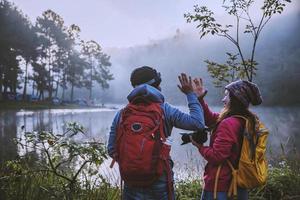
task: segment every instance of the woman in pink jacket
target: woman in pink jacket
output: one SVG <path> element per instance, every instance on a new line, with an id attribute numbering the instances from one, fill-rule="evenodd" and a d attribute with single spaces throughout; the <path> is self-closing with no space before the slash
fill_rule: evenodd
<path id="1" fill-rule="evenodd" d="M 248 109 L 250 103 L 253 105 L 258 105 L 262 103 L 262 99 L 258 87 L 254 84 L 250 82 L 241 80 L 233 82 L 225 87 L 225 96 L 222 100 L 224 104 L 223 110 L 219 113 L 213 113 L 203 99 L 206 93 L 201 79 L 198 78 L 193 80 L 195 84 L 194 91 L 196 93 L 204 111 L 205 125 L 213 129 L 209 146 L 204 146 L 193 141 L 192 142 L 198 149 L 200 153 L 207 161 L 204 174 L 204 182 L 205 184 L 201 199 L 204 200 L 209 200 L 214 199 L 213 196 L 215 184 L 215 179 L 218 166 L 222 163 L 222 167 L 220 171 L 217 187 L 217 199 L 220 200 L 228 199 L 227 194 L 230 185 L 232 172 L 230 167 L 225 160 L 227 159 L 236 167 L 238 163 L 239 155 L 241 149 L 242 133 L 246 122 L 242 119 L 234 116 L 235 115 L 241 115 L 249 119 L 252 122 L 254 130 L 256 116 Z M 238 188 L 238 200 L 248 199 L 248 193 L 246 189 Z"/>

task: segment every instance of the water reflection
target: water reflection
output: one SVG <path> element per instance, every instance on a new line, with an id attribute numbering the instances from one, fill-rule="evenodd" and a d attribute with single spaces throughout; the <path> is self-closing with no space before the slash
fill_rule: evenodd
<path id="1" fill-rule="evenodd" d="M 22 136 L 25 131 L 38 131 L 42 130 L 51 131 L 55 133 L 61 133 L 65 132 L 66 122 L 77 122 L 81 124 L 85 127 L 86 136 L 82 135 L 77 139 L 90 139 L 94 138 L 106 142 L 111 123 L 116 111 L 108 109 L 53 109 L 51 110 L 23 111 L 0 111 L 0 134 L 1 138 L 0 143 L 0 159 L 1 163 L 7 160 L 14 159 L 18 154 L 18 148 L 13 142 L 13 138 Z M 300 147 L 300 139 L 297 137 L 300 124 L 300 108 L 274 108 L 267 107 L 254 110 L 270 130 L 270 137 L 269 144 L 275 152 L 280 150 L 280 143 L 287 147 L 295 145 L 299 153 Z M 173 141 L 171 154 L 175 162 L 176 177 L 179 178 L 190 175 L 187 171 L 193 171 L 193 176 L 195 173 L 200 175 L 203 169 L 204 163 L 196 149 L 191 145 L 180 146 L 180 140 L 179 129 L 174 129 L 171 139 Z M 219 111 L 221 108 L 215 106 L 212 110 Z M 104 166 L 106 169 L 110 161 L 106 161 Z M 188 111 L 185 107 L 181 107 L 182 110 Z M 24 130 L 20 129 L 24 125 Z"/>
<path id="2" fill-rule="evenodd" d="M 17 147 L 14 143 L 13 140 L 17 135 L 17 117 L 14 112 L 5 112 L 7 113 L 0 112 L 0 163 L 2 163 L 6 161 L 6 160 L 10 160 L 16 158 L 17 156 Z"/>

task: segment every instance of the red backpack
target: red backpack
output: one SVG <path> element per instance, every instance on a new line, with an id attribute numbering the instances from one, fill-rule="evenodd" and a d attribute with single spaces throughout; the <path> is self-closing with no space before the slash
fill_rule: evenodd
<path id="1" fill-rule="evenodd" d="M 117 131 L 117 136 L 115 146 L 116 153 L 115 158 L 119 165 L 119 168 L 122 180 L 127 184 L 134 187 L 145 187 L 149 186 L 161 176 L 164 170 L 167 172 L 168 182 L 170 182 L 170 174 L 171 170 L 169 160 L 170 146 L 165 144 L 164 143 L 166 139 L 164 131 L 164 115 L 160 103 L 148 102 L 143 101 L 137 103 L 131 102 L 123 109 Z"/>

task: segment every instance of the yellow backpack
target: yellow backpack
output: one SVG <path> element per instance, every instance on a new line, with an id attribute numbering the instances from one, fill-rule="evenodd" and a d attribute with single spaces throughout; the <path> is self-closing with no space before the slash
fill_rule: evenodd
<path id="1" fill-rule="evenodd" d="M 251 131 L 251 125 L 249 120 L 242 116 L 236 115 L 233 117 L 243 118 L 246 122 L 244 132 L 243 140 L 238 167 L 239 168 L 235 169 L 230 161 L 226 159 L 226 161 L 232 170 L 232 179 L 228 193 L 229 197 L 237 195 L 237 186 L 243 188 L 250 189 L 264 185 L 266 183 L 268 172 L 268 166 L 266 157 L 266 153 L 267 139 L 269 132 L 264 125 L 257 118 L 256 123 L 255 132 Z M 215 180 L 214 197 L 216 199 L 218 179 L 221 167 L 221 164 L 218 168 Z M 254 144 L 253 148 L 250 143 Z M 252 147 L 253 151 L 250 151 Z M 249 142 L 252 140 L 254 142 Z"/>

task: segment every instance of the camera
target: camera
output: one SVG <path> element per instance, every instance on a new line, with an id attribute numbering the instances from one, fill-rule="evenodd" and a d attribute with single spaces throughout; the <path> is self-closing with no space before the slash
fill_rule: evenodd
<path id="1" fill-rule="evenodd" d="M 206 128 L 190 133 L 179 133 L 183 136 L 181 136 L 182 143 L 181 145 L 187 144 L 191 142 L 190 137 L 191 135 L 192 137 L 192 139 L 199 144 L 202 144 L 206 142 L 208 138 L 208 133 L 210 132 L 209 128 L 205 127 Z"/>

